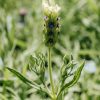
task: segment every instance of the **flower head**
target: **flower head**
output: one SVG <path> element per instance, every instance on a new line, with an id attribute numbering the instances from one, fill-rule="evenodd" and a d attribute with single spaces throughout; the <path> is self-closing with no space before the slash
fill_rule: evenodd
<path id="1" fill-rule="evenodd" d="M 49 2 L 46 1 L 44 2 L 43 3 L 43 10 L 44 14 L 45 18 L 44 16 L 45 26 L 44 24 L 45 28 L 44 26 L 44 32 L 45 44 L 50 47 L 54 46 L 55 42 L 56 43 L 59 31 L 59 16 L 58 18 L 59 14 L 60 8 L 58 5 L 52 4 L 50 3 L 52 2 L 47 1 Z"/>

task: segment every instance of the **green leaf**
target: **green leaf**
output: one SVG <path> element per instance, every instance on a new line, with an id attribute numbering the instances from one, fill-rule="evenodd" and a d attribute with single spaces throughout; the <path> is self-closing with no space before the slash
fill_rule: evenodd
<path id="1" fill-rule="evenodd" d="M 7 69 L 19 78 L 22 82 L 26 83 L 26 84 L 31 86 L 38 90 L 40 90 L 48 94 L 49 95 L 50 95 L 46 89 L 40 86 L 34 82 L 34 83 L 26 78 L 18 72 L 13 69 L 6 67 Z"/>
<path id="2" fill-rule="evenodd" d="M 6 67 L 7 69 L 19 78 L 20 80 L 28 85 L 35 87 L 33 88 L 38 88 L 36 87 L 37 85 L 38 84 L 34 83 L 26 78 L 21 74 L 15 70 L 10 68 Z"/>
<path id="3" fill-rule="evenodd" d="M 57 98 L 57 100 L 64 100 L 64 93 L 62 92 Z"/>
<path id="4" fill-rule="evenodd" d="M 35 64 L 36 58 L 35 58 L 31 55 L 29 58 L 29 64 L 32 68 Z"/>
<path id="5" fill-rule="evenodd" d="M 0 93 L 0 96 L 1 100 L 7 100 L 6 96 L 5 95 Z"/>
<path id="6" fill-rule="evenodd" d="M 7 91 L 9 91 L 10 95 L 16 96 L 16 91 L 15 91 L 11 88 L 10 87 L 6 87 Z"/>
<path id="7" fill-rule="evenodd" d="M 70 59 L 69 60 L 69 55 L 66 54 L 63 58 L 64 63 L 65 65 L 69 63 Z"/>
<path id="8" fill-rule="evenodd" d="M 70 82 L 65 84 L 61 89 L 58 95 L 58 97 L 61 93 L 63 91 L 67 88 L 71 87 L 78 82 L 79 79 L 83 68 L 85 63 L 84 61 L 80 66 L 75 73 L 73 78 L 71 82 L 70 80 Z"/>
<path id="9" fill-rule="evenodd" d="M 6 80 L 2 79 L 1 81 L 0 79 L 0 86 L 3 86 L 4 84 L 9 87 L 12 87 L 14 83 L 12 80 Z M 11 86 L 11 84 L 12 84 L 12 85 Z"/>
<path id="10" fill-rule="evenodd" d="M 29 55 L 29 68 L 30 70 L 36 72 L 34 73 L 38 73 L 36 71 L 36 63 L 37 59 L 31 55 L 30 57 Z"/>

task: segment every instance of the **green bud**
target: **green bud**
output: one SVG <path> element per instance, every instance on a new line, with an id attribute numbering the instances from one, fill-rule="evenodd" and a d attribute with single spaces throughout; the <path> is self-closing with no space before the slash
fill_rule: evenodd
<path id="1" fill-rule="evenodd" d="M 43 6 L 44 18 L 45 23 L 44 28 L 44 41 L 46 45 L 46 46 L 50 47 L 54 46 L 57 40 L 60 28 L 59 30 L 59 28 L 60 24 L 59 26 L 59 16 L 58 18 L 59 14 L 60 7 L 59 6 L 54 4 L 50 4 L 50 2 L 43 2 Z"/>

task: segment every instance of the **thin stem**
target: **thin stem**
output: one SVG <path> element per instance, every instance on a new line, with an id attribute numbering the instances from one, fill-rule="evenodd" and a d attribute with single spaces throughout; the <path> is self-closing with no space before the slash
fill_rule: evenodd
<path id="1" fill-rule="evenodd" d="M 53 80 L 52 76 L 52 72 L 51 61 L 51 48 L 49 48 L 48 53 L 48 68 L 50 80 L 52 91 L 53 96 L 55 99 L 55 93 Z"/>

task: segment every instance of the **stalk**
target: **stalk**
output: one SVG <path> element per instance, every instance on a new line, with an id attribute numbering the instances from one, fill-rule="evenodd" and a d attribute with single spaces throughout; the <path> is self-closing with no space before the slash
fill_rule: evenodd
<path id="1" fill-rule="evenodd" d="M 55 93 L 53 80 L 52 76 L 52 72 L 51 59 L 51 48 L 49 48 L 48 53 L 48 68 L 50 80 L 50 82 L 52 90 L 52 97 L 53 95 L 52 100 L 56 100 Z"/>

